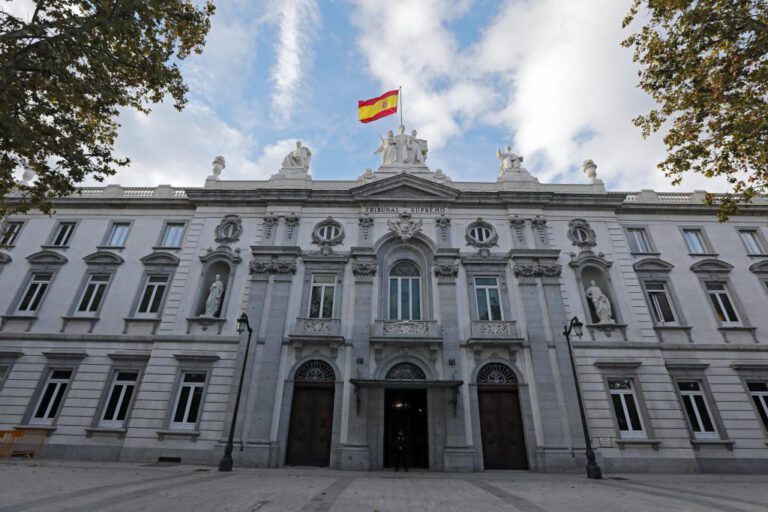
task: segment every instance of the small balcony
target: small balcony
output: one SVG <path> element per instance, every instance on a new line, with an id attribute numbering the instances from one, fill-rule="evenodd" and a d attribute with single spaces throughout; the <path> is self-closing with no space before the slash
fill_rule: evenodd
<path id="1" fill-rule="evenodd" d="M 471 341 L 490 341 L 513 340 L 520 340 L 521 338 L 515 321 L 472 321 L 471 326 Z"/>
<path id="2" fill-rule="evenodd" d="M 341 319 L 315 318 L 297 318 L 295 323 L 293 335 L 300 337 L 340 337 L 341 323 Z"/>
<path id="3" fill-rule="evenodd" d="M 438 322 L 431 320 L 377 320 L 374 325 L 372 337 L 377 338 L 384 338 L 399 339 L 406 338 L 429 339 L 437 339 L 441 337 L 441 330 Z"/>

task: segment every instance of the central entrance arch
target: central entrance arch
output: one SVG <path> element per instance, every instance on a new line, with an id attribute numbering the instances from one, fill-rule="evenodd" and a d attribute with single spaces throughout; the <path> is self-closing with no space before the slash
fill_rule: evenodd
<path id="1" fill-rule="evenodd" d="M 330 459 L 333 418 L 335 372 L 328 363 L 318 360 L 312 360 L 301 365 L 296 372 L 294 379 L 294 389 L 287 446 L 286 465 L 293 466 L 313 466 L 328 467 Z"/>
<path id="2" fill-rule="evenodd" d="M 406 457 L 409 467 L 418 468 L 429 468 L 428 416 L 427 397 L 427 390 L 415 388 L 418 382 L 426 380 L 426 375 L 417 365 L 407 362 L 394 365 L 387 373 L 386 378 L 399 386 L 385 389 L 384 467 L 393 467 L 396 460 L 395 456 L 396 444 L 395 439 L 400 432 L 406 437 Z M 409 381 L 414 382 L 414 388 L 405 387 L 401 386 Z"/>
<path id="3" fill-rule="evenodd" d="M 500 363 L 489 363 L 480 369 L 477 378 L 477 385 L 484 468 L 489 469 L 528 469 L 523 428 L 516 376 L 510 367 Z"/>

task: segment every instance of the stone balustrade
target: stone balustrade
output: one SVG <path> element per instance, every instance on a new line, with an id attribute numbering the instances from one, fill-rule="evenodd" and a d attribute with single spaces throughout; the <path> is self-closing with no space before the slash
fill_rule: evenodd
<path id="1" fill-rule="evenodd" d="M 419 320 L 377 320 L 375 323 L 373 337 L 385 337 L 398 338 L 406 337 L 421 338 L 438 338 L 441 336 L 440 327 L 437 321 Z"/>

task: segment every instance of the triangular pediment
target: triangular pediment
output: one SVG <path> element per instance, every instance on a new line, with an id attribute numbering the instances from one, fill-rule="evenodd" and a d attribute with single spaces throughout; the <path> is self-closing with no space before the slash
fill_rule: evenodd
<path id="1" fill-rule="evenodd" d="M 411 198 L 439 200 L 453 200 L 460 194 L 457 189 L 405 173 L 396 175 L 359 186 L 349 190 L 355 199 L 396 199 Z"/>

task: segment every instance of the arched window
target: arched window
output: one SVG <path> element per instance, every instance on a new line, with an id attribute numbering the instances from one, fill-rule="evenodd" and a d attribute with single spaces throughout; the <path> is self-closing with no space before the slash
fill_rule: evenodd
<path id="1" fill-rule="evenodd" d="M 331 382 L 335 380 L 335 373 L 329 364 L 320 360 L 311 360 L 301 365 L 296 372 L 294 379 L 295 381 L 314 382 Z"/>
<path id="2" fill-rule="evenodd" d="M 511 368 L 501 363 L 490 363 L 482 367 L 478 373 L 477 380 L 477 384 L 504 385 L 516 384 L 517 382 L 516 376 Z"/>
<path id="3" fill-rule="evenodd" d="M 389 275 L 389 319 L 394 320 L 421 320 L 421 304 L 420 273 L 418 268 L 412 261 L 400 261 L 393 266 Z"/>
<path id="4" fill-rule="evenodd" d="M 402 363 L 399 363 L 390 368 L 386 375 L 386 379 L 391 380 L 426 380 L 426 376 L 421 368 L 412 363 L 406 362 Z"/>

